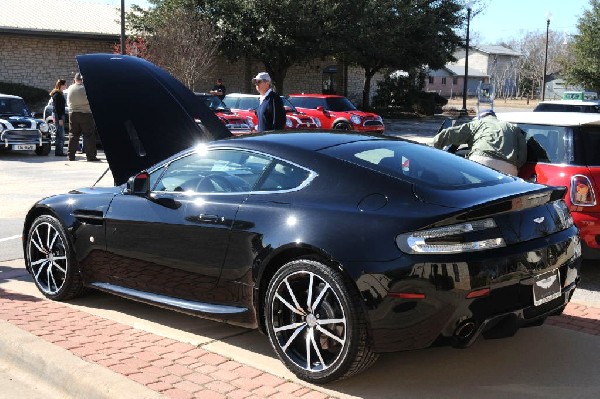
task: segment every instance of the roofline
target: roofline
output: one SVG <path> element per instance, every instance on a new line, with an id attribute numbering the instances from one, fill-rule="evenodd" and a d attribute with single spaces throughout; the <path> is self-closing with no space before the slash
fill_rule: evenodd
<path id="1" fill-rule="evenodd" d="M 85 40 L 100 40 L 113 43 L 121 39 L 119 34 L 101 33 L 72 32 L 62 31 L 53 31 L 38 29 L 24 29 L 14 28 L 0 27 L 0 35 L 15 35 L 22 36 L 24 35 L 36 37 L 51 38 L 60 38 L 71 39 L 75 38 Z"/>

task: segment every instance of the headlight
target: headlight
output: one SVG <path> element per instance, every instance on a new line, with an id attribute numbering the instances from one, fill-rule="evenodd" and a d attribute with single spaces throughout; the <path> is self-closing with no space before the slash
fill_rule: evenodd
<path id="1" fill-rule="evenodd" d="M 313 119 L 315 125 L 319 128 L 322 126 L 319 118 L 315 117 L 311 118 Z"/>
<path id="2" fill-rule="evenodd" d="M 47 123 L 43 122 L 42 121 L 39 125 L 39 130 L 44 133 L 48 132 L 49 131 L 49 127 Z"/>
<path id="3" fill-rule="evenodd" d="M 497 236 L 501 233 L 497 230 L 497 225 L 493 219 L 489 218 L 460 224 L 447 226 L 398 235 L 396 238 L 396 243 L 399 249 L 405 253 L 414 254 L 428 253 L 431 254 L 442 254 L 477 251 L 506 246 L 504 239 Z"/>
<path id="4" fill-rule="evenodd" d="M 353 114 L 350 119 L 352 123 L 356 124 L 357 125 L 361 124 L 361 118 L 357 115 Z"/>
<path id="5" fill-rule="evenodd" d="M 254 125 L 252 118 L 248 116 L 247 118 L 246 116 L 248 126 L 252 129 L 254 129 L 255 126 Z"/>

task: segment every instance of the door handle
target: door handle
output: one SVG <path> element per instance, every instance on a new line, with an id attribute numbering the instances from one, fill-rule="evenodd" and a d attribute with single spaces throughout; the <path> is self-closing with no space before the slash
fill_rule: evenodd
<path id="1" fill-rule="evenodd" d="M 213 223 L 223 223 L 225 220 L 225 218 L 217 215 L 207 214 L 201 214 L 197 217 L 200 222 Z"/>

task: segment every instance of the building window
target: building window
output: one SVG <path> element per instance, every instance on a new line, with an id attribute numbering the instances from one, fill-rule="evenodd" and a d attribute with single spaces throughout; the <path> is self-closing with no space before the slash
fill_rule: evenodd
<path id="1" fill-rule="evenodd" d="M 429 84 L 433 84 L 434 82 L 434 78 L 433 76 L 429 76 L 428 80 L 429 82 Z"/>
<path id="2" fill-rule="evenodd" d="M 446 77 L 442 77 L 441 82 L 444 86 L 446 83 Z"/>
<path id="3" fill-rule="evenodd" d="M 454 84 L 452 85 L 457 85 L 458 83 L 458 79 L 457 77 L 453 77 L 452 83 Z"/>

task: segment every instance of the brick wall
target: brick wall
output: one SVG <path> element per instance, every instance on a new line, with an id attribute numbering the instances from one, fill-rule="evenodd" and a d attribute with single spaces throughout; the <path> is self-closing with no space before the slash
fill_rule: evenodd
<path id="1" fill-rule="evenodd" d="M 43 89 L 51 90 L 57 79 L 62 78 L 70 82 L 74 74 L 79 70 L 75 59 L 75 55 L 90 53 L 101 53 L 112 52 L 111 47 L 112 43 L 93 40 L 46 38 L 42 37 L 1 34 L 0 39 L 0 81 L 14 83 L 20 83 Z"/>

